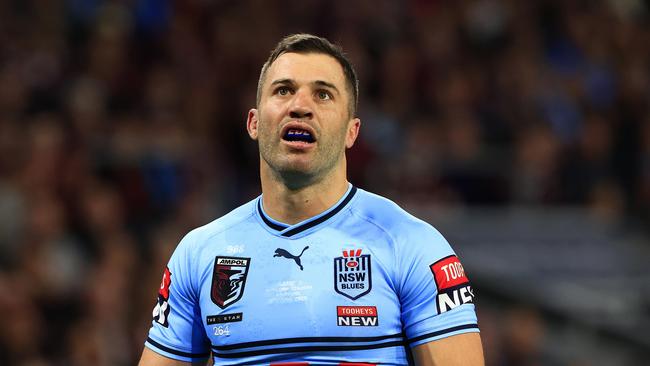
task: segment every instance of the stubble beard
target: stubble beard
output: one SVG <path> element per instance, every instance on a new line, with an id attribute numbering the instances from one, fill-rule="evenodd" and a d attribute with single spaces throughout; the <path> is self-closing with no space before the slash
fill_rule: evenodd
<path id="1" fill-rule="evenodd" d="M 335 168 L 344 155 L 341 151 L 344 149 L 344 142 L 339 145 L 334 142 L 340 138 L 343 142 L 342 137 L 337 136 L 328 143 L 324 140 L 318 141 L 313 151 L 303 154 L 308 154 L 313 155 L 306 159 L 293 157 L 294 153 L 286 153 L 282 152 L 281 141 L 271 141 L 270 134 L 258 140 L 259 149 L 261 158 L 267 166 L 274 179 L 281 182 L 291 190 L 299 190 L 308 186 L 313 185 L 325 179 Z"/>

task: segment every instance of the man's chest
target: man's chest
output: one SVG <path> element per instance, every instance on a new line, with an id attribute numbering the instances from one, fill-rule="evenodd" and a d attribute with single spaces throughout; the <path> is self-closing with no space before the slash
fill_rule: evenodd
<path id="1" fill-rule="evenodd" d="M 203 260 L 200 284 L 200 317 L 206 333 L 214 348 L 227 347 L 256 342 L 261 345 L 288 343 L 287 346 L 296 346 L 294 340 L 315 344 L 343 337 L 364 339 L 401 333 L 400 306 L 393 281 L 392 254 L 389 246 L 380 240 L 368 240 L 342 235 L 322 235 L 289 240 L 273 236 L 253 242 L 238 241 L 229 243 L 215 243 L 214 248 Z"/>

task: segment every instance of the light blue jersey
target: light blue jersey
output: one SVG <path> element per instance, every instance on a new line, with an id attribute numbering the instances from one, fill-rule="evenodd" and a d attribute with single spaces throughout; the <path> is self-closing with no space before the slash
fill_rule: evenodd
<path id="1" fill-rule="evenodd" d="M 468 332 L 478 332 L 472 289 L 461 265 L 448 243 L 435 228 L 404 211 L 393 202 L 350 185 L 344 197 L 326 212 L 294 225 L 287 225 L 273 220 L 264 213 L 260 197 L 238 208 L 221 218 L 190 232 L 181 242 L 173 254 L 163 277 L 146 346 L 164 356 L 184 361 L 213 357 L 215 365 L 263 365 L 288 362 L 300 362 L 304 365 L 336 365 L 348 363 L 408 365 L 410 347 L 453 335 Z"/>

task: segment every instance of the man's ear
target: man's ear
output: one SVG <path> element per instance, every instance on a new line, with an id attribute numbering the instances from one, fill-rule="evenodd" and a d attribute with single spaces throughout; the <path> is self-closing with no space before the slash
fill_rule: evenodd
<path id="1" fill-rule="evenodd" d="M 359 118 L 354 118 L 349 122 L 345 143 L 347 148 L 351 148 L 354 144 L 358 136 L 360 128 L 361 122 Z"/>
<path id="2" fill-rule="evenodd" d="M 257 140 L 258 136 L 258 110 L 254 108 L 249 110 L 247 118 L 247 130 L 249 135 L 253 140 Z"/>

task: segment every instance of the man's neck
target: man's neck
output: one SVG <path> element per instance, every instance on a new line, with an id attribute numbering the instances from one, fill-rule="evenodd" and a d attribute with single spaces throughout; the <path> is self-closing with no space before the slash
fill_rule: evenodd
<path id="1" fill-rule="evenodd" d="M 329 176 L 314 183 L 298 189 L 291 189 L 285 182 L 262 169 L 262 179 L 263 205 L 265 213 L 275 220 L 291 225 L 295 224 L 317 215 L 325 211 L 331 207 L 342 198 L 348 188 L 348 183 L 344 172 L 336 171 Z"/>

